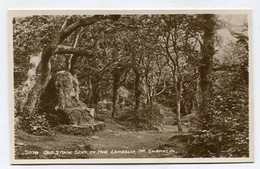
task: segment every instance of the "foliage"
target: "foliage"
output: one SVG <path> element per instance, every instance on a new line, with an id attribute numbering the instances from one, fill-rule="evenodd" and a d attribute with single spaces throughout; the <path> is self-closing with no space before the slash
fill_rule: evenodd
<path id="1" fill-rule="evenodd" d="M 14 115 L 17 120 L 16 123 L 15 128 L 17 129 L 21 129 L 26 132 L 31 134 L 40 135 L 48 135 L 49 133 L 50 126 L 49 121 L 44 114 L 30 114 L 26 112 L 22 112 L 20 107 L 18 106 L 22 106 L 24 101 L 24 97 L 20 87 L 15 90 L 15 113 Z"/>
<path id="2" fill-rule="evenodd" d="M 41 51 L 46 45 L 50 43 L 52 36 L 57 32 L 64 17 L 60 16 L 56 17 L 52 16 L 33 16 L 29 17 L 18 17 L 13 20 L 13 44 L 14 50 L 13 48 L 14 62 L 14 73 L 15 79 L 14 84 L 16 88 L 23 83 L 26 79 L 26 74 L 30 66 L 30 57 L 35 54 Z"/>
<path id="3" fill-rule="evenodd" d="M 248 97 L 248 92 L 244 91 L 234 92 L 235 91 L 223 94 L 216 97 L 218 101 L 215 107 L 214 119 L 211 130 L 198 130 L 193 133 L 193 140 L 189 148 L 188 156 L 193 157 L 249 157 L 249 132 L 248 106 L 244 106 L 247 101 Z"/>
<path id="4" fill-rule="evenodd" d="M 248 102 L 249 98 L 248 83 L 248 59 L 248 54 L 246 50 L 242 50 L 243 45 L 237 43 L 236 45 L 239 49 L 240 53 L 238 54 L 234 47 L 232 49 L 233 60 L 228 60 L 228 67 L 224 64 L 220 64 L 226 69 L 219 69 L 213 73 L 214 81 L 213 85 L 214 89 L 213 112 L 214 110 L 212 128 L 209 130 L 197 130 L 193 132 L 193 140 L 189 148 L 187 155 L 190 157 L 249 157 L 249 111 Z M 228 55 L 231 53 L 225 53 Z"/>
<path id="5" fill-rule="evenodd" d="M 50 127 L 49 123 L 44 115 L 38 115 L 34 114 L 32 115 L 26 114 L 22 114 L 24 115 L 20 116 L 18 124 L 18 129 L 21 129 L 26 132 L 31 134 L 38 135 L 46 135 L 50 134 L 50 130 L 49 132 Z"/>
<path id="6" fill-rule="evenodd" d="M 164 115 L 160 114 L 160 110 L 155 106 L 150 106 L 140 109 L 138 113 L 133 112 L 135 111 L 131 111 L 131 110 L 126 112 L 117 119 L 120 123 L 127 125 L 132 128 L 136 130 L 151 130 L 158 129 L 157 127 L 162 121 L 163 116 Z"/>
<path id="7" fill-rule="evenodd" d="M 154 102 L 159 102 L 170 107 L 179 117 L 193 113 L 200 113 L 200 105 L 202 98 L 199 67 L 212 65 L 212 75 L 206 71 L 206 77 L 210 74 L 211 78 L 207 79 L 207 92 L 212 95 L 212 99 L 201 108 L 207 107 L 206 115 L 210 115 L 208 119 L 199 119 L 197 127 L 193 133 L 187 157 L 239 157 L 248 156 L 248 56 L 248 38 L 245 32 L 231 33 L 235 30 L 240 30 L 237 26 L 224 24 L 223 19 L 216 20 L 216 32 L 223 33 L 206 40 L 215 43 L 209 44 L 209 53 L 215 52 L 213 60 L 209 60 L 208 64 L 202 66 L 201 61 L 205 54 L 202 49 L 205 42 L 206 21 L 203 15 L 176 15 L 123 15 L 115 22 L 109 19 L 100 19 L 92 24 L 79 27 L 57 46 L 65 45 L 67 47 L 74 46 L 75 37 L 79 36 L 79 40 L 75 46 L 84 50 L 90 50 L 92 54 L 73 55 L 75 62 L 72 66 L 71 72 L 79 81 L 81 90 L 80 99 L 90 107 L 96 108 L 98 103 L 103 100 L 113 100 L 114 107 L 120 107 L 119 103 L 130 109 L 124 111 L 120 110 L 116 113 L 119 117 L 115 118 L 118 122 L 138 130 L 147 130 L 154 129 L 161 123 L 162 115 Z M 86 16 L 29 16 L 31 17 L 14 18 L 13 23 L 14 68 L 16 109 L 16 116 L 19 120 L 19 127 L 29 133 L 41 135 L 47 134 L 51 123 L 44 115 L 34 114 L 30 115 L 26 112 L 21 112 L 19 105 L 25 101 L 19 87 L 25 82 L 27 70 L 31 67 L 29 61 L 31 56 L 45 49 L 52 41 L 61 29 L 64 22 L 69 25 L 82 21 L 100 17 Z M 66 53 L 52 55 L 51 62 L 52 69 L 50 75 L 54 75 L 57 71 L 66 70 L 66 63 L 71 54 Z M 117 96 L 119 86 L 124 86 L 129 94 L 126 98 Z M 199 126 L 206 123 L 210 128 L 201 130 Z M 37 81 L 40 73 L 40 66 L 37 70 Z M 56 118 L 51 117 L 54 121 L 61 116 L 56 114 Z M 45 108 L 44 114 L 51 112 Z M 247 30 L 247 26 L 242 29 Z"/>

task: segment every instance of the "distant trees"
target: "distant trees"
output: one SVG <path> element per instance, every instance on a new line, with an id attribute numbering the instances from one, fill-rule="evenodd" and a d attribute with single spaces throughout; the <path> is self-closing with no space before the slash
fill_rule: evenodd
<path id="1" fill-rule="evenodd" d="M 179 131 L 182 131 L 181 118 L 181 109 L 186 107 L 183 105 L 182 107 L 182 102 L 184 102 L 183 91 L 183 82 L 185 81 L 184 76 L 187 72 L 192 73 L 190 67 L 195 66 L 189 63 L 192 61 L 195 62 L 198 60 L 197 55 L 200 50 L 200 45 L 199 40 L 201 36 L 200 32 L 196 32 L 196 34 L 191 34 L 190 30 L 195 19 L 194 16 L 184 15 L 170 15 L 168 16 L 163 16 L 161 20 L 161 25 L 160 32 L 158 38 L 158 44 L 161 55 L 165 57 L 166 65 L 168 66 L 171 73 L 171 78 L 173 85 L 173 89 L 172 93 L 174 93 L 174 99 L 176 103 L 176 108 L 178 117 L 177 122 Z"/>

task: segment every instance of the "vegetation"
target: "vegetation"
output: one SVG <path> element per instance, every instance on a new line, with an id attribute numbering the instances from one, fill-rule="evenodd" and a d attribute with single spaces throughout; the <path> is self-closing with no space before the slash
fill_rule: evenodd
<path id="1" fill-rule="evenodd" d="M 247 31 L 248 27 L 246 18 L 242 15 L 230 16 L 208 14 L 184 15 L 115 15 L 75 16 L 41 16 L 19 17 L 13 19 L 14 73 L 15 97 L 15 116 L 18 122 L 17 129 L 36 135 L 47 135 L 52 128 L 64 123 L 57 122 L 64 114 L 55 114 L 57 107 L 47 109 L 46 105 L 58 104 L 59 109 L 66 104 L 61 105 L 56 100 L 46 96 L 51 83 L 63 89 L 67 86 L 58 85 L 52 80 L 61 70 L 68 72 L 73 78 L 73 97 L 71 102 L 85 110 L 85 105 L 95 109 L 97 117 L 105 122 L 111 120 L 119 124 L 129 126 L 139 130 L 153 130 L 164 122 L 159 104 L 170 108 L 174 115 L 171 125 L 177 125 L 178 133 L 186 132 L 185 123 L 191 123 L 189 127 L 190 135 L 186 153 L 182 153 L 182 157 L 249 157 L 249 131 L 248 60 L 249 56 Z M 183 118 L 193 115 L 197 120 L 183 120 Z M 71 112 L 66 109 L 62 113 Z M 70 124 L 68 119 L 65 124 Z"/>

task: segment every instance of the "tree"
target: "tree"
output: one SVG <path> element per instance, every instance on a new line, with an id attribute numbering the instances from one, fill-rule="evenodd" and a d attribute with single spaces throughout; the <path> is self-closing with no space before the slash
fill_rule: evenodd
<path id="1" fill-rule="evenodd" d="M 103 16 L 95 15 L 97 16 L 89 17 L 85 17 L 77 19 L 75 22 L 71 21 L 69 16 L 66 20 L 58 32 L 58 33 L 53 36 L 51 42 L 46 45 L 39 55 L 41 55 L 41 67 L 41 72 L 39 76 L 32 79 L 35 83 L 31 83 L 33 87 L 31 89 L 28 93 L 28 97 L 23 108 L 23 112 L 25 112 L 31 114 L 35 111 L 35 108 L 40 97 L 48 83 L 51 77 L 50 76 L 51 67 L 50 62 L 51 57 L 55 55 L 56 54 L 74 54 L 79 55 L 92 56 L 94 52 L 90 50 L 85 48 L 80 47 L 76 47 L 62 46 L 62 42 L 75 31 L 80 28 L 83 27 L 91 25 L 101 20 L 106 19 L 118 20 L 119 16 Z"/>
<path id="2" fill-rule="evenodd" d="M 172 74 L 173 88 L 175 95 L 177 111 L 177 115 L 178 115 L 177 119 L 178 127 L 179 131 L 182 131 L 181 120 L 181 104 L 183 97 L 183 77 L 184 73 L 187 69 L 187 65 L 188 59 L 191 59 L 191 57 L 195 57 L 198 52 L 198 48 L 200 45 L 197 35 L 189 36 L 190 22 L 193 18 L 189 16 L 185 15 L 180 15 L 176 16 L 165 16 L 163 20 L 164 29 L 163 32 L 164 34 L 160 37 L 161 41 L 159 43 L 163 51 L 163 55 L 166 57 L 167 63 L 170 68 Z"/>
<path id="3" fill-rule="evenodd" d="M 202 57 L 199 69 L 200 77 L 200 85 L 202 94 L 202 98 L 200 106 L 200 111 L 199 116 L 201 121 L 201 125 L 202 129 L 209 129 L 211 128 L 212 120 L 213 120 L 212 115 L 212 105 L 211 101 L 212 97 L 212 79 L 213 61 L 213 57 L 215 53 L 214 44 L 215 26 L 216 24 L 215 15 L 211 14 L 206 14 L 201 16 L 204 20 L 204 24 L 203 26 L 204 32 L 203 39 L 203 43 L 202 47 L 201 52 Z"/>

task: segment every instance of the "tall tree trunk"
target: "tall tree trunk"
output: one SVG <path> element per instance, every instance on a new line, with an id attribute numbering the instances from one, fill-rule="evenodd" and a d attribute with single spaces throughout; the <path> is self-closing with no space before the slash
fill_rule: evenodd
<path id="1" fill-rule="evenodd" d="M 91 106 L 91 100 L 93 96 L 93 87 L 91 77 L 89 77 L 88 81 L 88 85 L 87 100 L 87 104 Z"/>
<path id="2" fill-rule="evenodd" d="M 77 56 L 73 54 L 70 54 L 69 57 L 66 58 L 67 62 L 67 70 L 73 74 L 71 75 L 75 75 L 75 73 L 73 67 L 77 59 Z M 73 46 L 73 48 L 77 47 L 77 44 L 81 33 L 83 29 L 82 27 L 80 30 L 81 31 L 76 32 L 76 34 L 74 42 L 72 46 Z"/>
<path id="3" fill-rule="evenodd" d="M 63 31 L 67 23 L 67 20 L 66 20 L 63 25 L 59 33 L 54 36 L 52 41 L 42 52 L 41 58 L 41 62 L 39 65 L 41 69 L 41 73 L 39 77 L 36 77 L 36 81 L 35 84 L 31 90 L 29 91 L 27 100 L 23 109 L 23 112 L 26 113 L 32 114 L 35 110 L 35 108 L 39 101 L 39 99 L 48 83 L 51 77 L 50 74 L 51 68 L 50 59 L 54 54 L 54 53 L 58 46 L 67 36 L 65 36 L 63 35 Z"/>
<path id="4" fill-rule="evenodd" d="M 112 105 L 112 116 L 113 118 L 116 114 L 117 116 L 117 106 L 116 108 L 117 100 L 118 91 L 120 79 L 120 74 L 118 70 L 119 69 L 115 69 L 113 73 L 113 90 Z"/>
<path id="5" fill-rule="evenodd" d="M 140 85 L 140 75 L 138 71 L 138 70 L 133 71 L 135 72 L 135 87 L 134 85 L 135 92 L 134 90 L 135 94 L 135 113 L 137 113 L 139 108 L 140 102 L 140 93 L 141 95 L 139 87 Z"/>
<path id="6" fill-rule="evenodd" d="M 177 119 L 178 131 L 184 131 L 182 130 L 181 121 L 181 102 L 179 96 L 177 96 L 177 115 L 178 115 Z"/>
<path id="7" fill-rule="evenodd" d="M 191 102 L 188 108 L 188 110 L 187 115 L 192 113 L 194 108 L 194 98 L 191 98 L 190 102 Z"/>
<path id="8" fill-rule="evenodd" d="M 151 93 L 149 101 L 150 99 L 150 104 L 152 107 L 154 100 L 154 96 L 152 92 Z"/>
<path id="9" fill-rule="evenodd" d="M 188 114 L 187 107 L 187 103 L 185 99 L 181 100 L 181 114 L 186 115 Z"/>
<path id="10" fill-rule="evenodd" d="M 181 123 L 181 103 L 182 87 L 182 83 L 181 79 L 179 82 L 177 77 L 173 77 L 175 78 L 175 84 L 174 86 L 176 87 L 174 87 L 176 95 L 177 112 L 177 121 L 178 131 L 181 131 L 179 132 L 183 131 Z"/>
<path id="11" fill-rule="evenodd" d="M 93 93 L 92 97 L 90 101 L 90 106 L 95 107 L 97 106 L 98 102 L 100 99 L 100 81 L 96 81 L 98 82 L 94 82 L 93 87 Z"/>
<path id="12" fill-rule="evenodd" d="M 27 100 L 24 107 L 23 108 L 23 112 L 26 113 L 32 114 L 34 112 L 35 108 L 39 101 L 39 99 L 48 83 L 51 77 L 50 74 L 51 69 L 50 58 L 53 54 L 54 50 L 55 49 L 50 46 L 50 47 L 46 49 L 42 52 L 41 61 L 40 66 L 41 64 L 41 73 L 40 77 L 36 78 L 36 82 L 32 89 L 29 91 Z"/>
<path id="13" fill-rule="evenodd" d="M 34 86 L 36 82 L 36 75 L 38 66 L 41 62 L 42 51 L 36 55 L 31 57 L 30 62 L 31 67 L 28 72 L 28 77 L 26 81 L 22 87 L 22 91 L 21 94 L 23 98 L 21 101 L 21 102 L 17 107 L 17 112 L 18 114 L 22 113 L 26 102 L 30 92 Z"/>
<path id="14" fill-rule="evenodd" d="M 200 104 L 200 110 L 199 117 L 201 121 L 201 125 L 202 129 L 209 129 L 211 128 L 212 120 L 211 99 L 212 95 L 212 77 L 213 61 L 213 57 L 215 53 L 214 46 L 215 22 L 215 15 L 211 14 L 204 14 L 203 17 L 205 21 L 204 30 L 203 43 L 204 41 L 202 48 L 202 54 L 201 65 L 199 69 L 200 77 L 200 84 L 202 95 L 202 100 Z"/>

